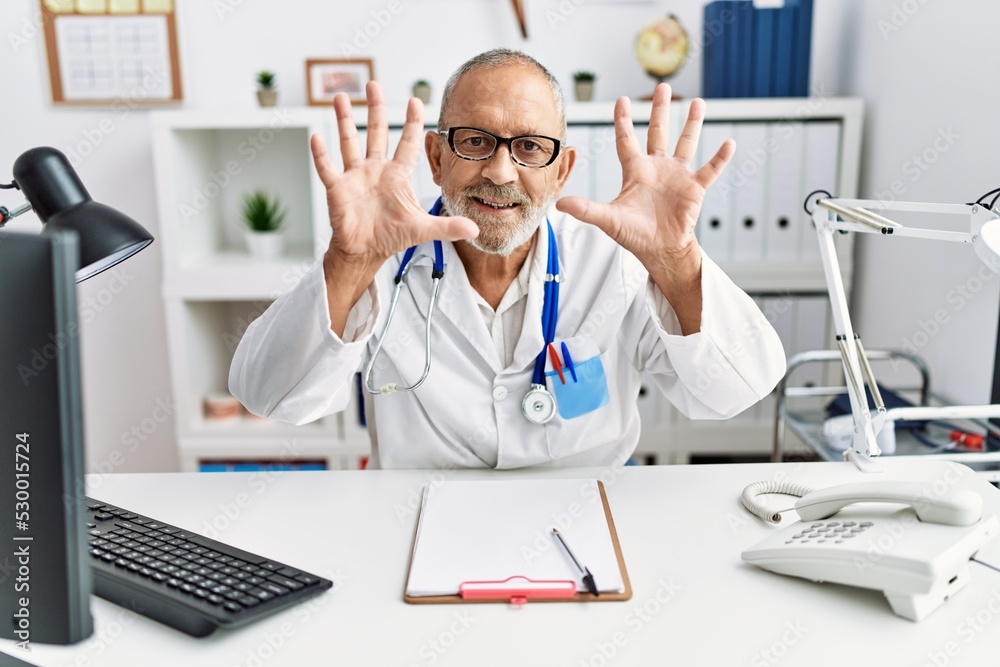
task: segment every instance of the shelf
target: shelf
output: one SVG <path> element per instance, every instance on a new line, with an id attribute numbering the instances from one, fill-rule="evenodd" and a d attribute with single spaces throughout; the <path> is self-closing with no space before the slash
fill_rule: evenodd
<path id="1" fill-rule="evenodd" d="M 244 251 L 236 250 L 221 251 L 188 260 L 164 285 L 164 296 L 198 300 L 224 300 L 273 299 L 293 287 L 298 281 L 317 261 L 310 248 L 298 247 L 289 249 L 283 257 L 272 260 L 254 258 Z"/>

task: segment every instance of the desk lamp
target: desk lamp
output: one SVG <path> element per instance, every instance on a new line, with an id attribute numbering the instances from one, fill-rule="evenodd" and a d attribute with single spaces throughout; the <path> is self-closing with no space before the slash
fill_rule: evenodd
<path id="1" fill-rule="evenodd" d="M 897 420 L 924 420 L 954 418 L 1000 418 L 1000 405 L 914 407 L 886 409 L 860 339 L 852 326 L 834 242 L 834 233 L 876 233 L 888 236 L 920 238 L 935 241 L 970 243 L 981 261 L 994 271 L 1000 273 L 1000 213 L 993 206 L 998 198 L 986 205 L 984 199 L 999 190 L 988 193 L 972 204 L 948 204 L 900 202 L 834 198 L 824 191 L 812 192 L 806 199 L 805 210 L 812 216 L 818 239 L 834 322 L 837 343 L 842 359 L 854 423 L 852 443 L 843 455 L 862 471 L 873 472 L 883 469 L 874 459 L 881 454 L 875 435 L 889 422 Z M 873 211 L 908 212 L 963 216 L 969 220 L 969 231 L 945 231 L 905 226 Z M 877 414 L 873 418 L 864 389 L 865 382 L 870 390 Z M 810 212 L 808 203 L 815 198 L 816 207 Z"/>
<path id="2" fill-rule="evenodd" d="M 80 282 L 113 266 L 144 248 L 153 241 L 152 235 L 134 220 L 107 206 L 94 202 L 64 155 L 53 148 L 41 147 L 28 150 L 15 161 L 13 170 L 14 182 L 0 187 L 6 189 L 16 188 L 21 190 L 28 202 L 13 210 L 0 206 L 0 227 L 4 226 L 9 220 L 33 209 L 48 230 L 66 229 L 75 231 L 79 235 L 81 268 L 77 271 L 76 281 Z"/>
<path id="3" fill-rule="evenodd" d="M 73 644 L 93 634 L 93 627 L 89 604 L 92 585 L 84 522 L 83 430 L 79 359 L 76 283 L 115 265 L 151 243 L 153 238 L 141 225 L 113 209 L 93 201 L 63 154 L 51 148 L 32 148 L 14 162 L 14 183 L 0 187 L 21 190 L 28 202 L 12 211 L 0 206 L 0 225 L 32 209 L 45 225 L 42 235 L 0 231 L 0 449 L 0 539 L 3 574 L 0 578 L 0 637 L 15 640 L 16 647 L 29 652 L 31 643 Z"/>

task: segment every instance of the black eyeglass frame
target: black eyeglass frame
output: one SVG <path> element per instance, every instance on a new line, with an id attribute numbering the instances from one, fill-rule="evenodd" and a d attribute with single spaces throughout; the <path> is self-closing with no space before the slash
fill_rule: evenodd
<path id="1" fill-rule="evenodd" d="M 482 161 L 491 159 L 496 153 L 502 143 L 506 145 L 511 159 L 515 164 L 528 168 L 543 168 L 552 164 L 559 156 L 562 143 L 560 140 L 540 134 L 527 134 L 510 137 L 503 137 L 479 128 L 464 126 L 456 126 L 437 132 L 446 137 L 453 154 L 462 159 L 473 161 Z M 515 158 L 512 143 L 517 140 L 526 138 L 545 139 L 554 143 L 554 149 L 548 162 L 541 165 L 529 165 L 519 161 Z M 470 130 L 484 134 L 494 138 L 497 142 L 489 155 L 479 158 L 475 158 L 463 156 L 455 149 L 454 140 L 455 132 L 459 130 Z"/>

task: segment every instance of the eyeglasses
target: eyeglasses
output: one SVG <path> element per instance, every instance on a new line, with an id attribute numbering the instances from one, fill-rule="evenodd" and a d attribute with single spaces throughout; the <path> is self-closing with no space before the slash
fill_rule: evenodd
<path id="1" fill-rule="evenodd" d="M 559 156 L 560 141 L 550 137 L 531 134 L 505 138 L 480 129 L 468 127 L 453 127 L 445 131 L 439 131 L 439 135 L 446 135 L 450 147 L 455 155 L 463 159 L 476 161 L 487 160 L 495 154 L 499 145 L 505 144 L 513 161 L 521 166 L 539 168 L 548 166 Z"/>

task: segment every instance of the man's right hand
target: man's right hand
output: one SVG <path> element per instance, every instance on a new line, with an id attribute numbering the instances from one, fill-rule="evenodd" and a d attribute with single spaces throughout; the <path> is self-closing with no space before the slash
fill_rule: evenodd
<path id="1" fill-rule="evenodd" d="M 435 239 L 452 241 L 473 238 L 478 235 L 478 227 L 466 217 L 431 216 L 421 208 L 412 187 L 412 176 L 418 161 L 423 130 L 423 106 L 415 97 L 409 101 L 401 139 L 392 159 L 387 159 L 388 130 L 384 98 L 380 84 L 371 80 L 366 89 L 368 105 L 367 156 L 362 156 L 358 131 L 353 121 L 351 104 L 347 94 L 339 94 L 333 99 L 345 172 L 337 173 L 321 136 L 311 136 L 311 148 L 316 170 L 326 189 L 332 237 L 324 258 L 324 268 L 333 331 L 342 336 L 348 313 L 372 281 L 378 270 L 389 257 L 411 246 Z"/>

